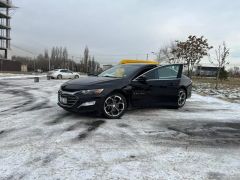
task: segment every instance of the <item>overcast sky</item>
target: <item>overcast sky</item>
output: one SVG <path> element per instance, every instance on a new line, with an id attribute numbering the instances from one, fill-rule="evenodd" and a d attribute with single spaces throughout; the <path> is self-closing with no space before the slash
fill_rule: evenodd
<path id="1" fill-rule="evenodd" d="M 32 55 L 16 48 L 14 46 L 20 47 L 37 54 L 42 52 L 46 48 L 50 48 L 53 46 L 66 46 L 70 54 L 76 57 L 82 56 L 85 45 L 89 46 L 90 52 L 101 63 L 116 63 L 123 58 L 146 58 L 146 53 L 156 52 L 161 47 L 166 45 L 175 40 L 185 40 L 190 34 L 199 36 L 203 35 L 209 39 L 210 45 L 216 46 L 225 40 L 231 51 L 231 55 L 230 59 L 232 64 L 240 64 L 240 1 L 236 0 L 203 0 L 199 1 L 195 0 L 132 0 L 66 0 L 12 0 L 14 4 L 19 8 L 12 12 L 12 54 Z M 154 54 L 149 57 L 154 59 Z"/>

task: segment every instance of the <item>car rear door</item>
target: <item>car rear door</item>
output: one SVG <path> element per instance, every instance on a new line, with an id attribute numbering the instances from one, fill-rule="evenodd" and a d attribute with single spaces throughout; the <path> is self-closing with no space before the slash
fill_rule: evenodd
<path id="1" fill-rule="evenodd" d="M 183 65 L 179 64 L 174 64 L 172 65 L 161 66 L 144 73 L 143 75 L 146 79 L 146 81 L 139 82 L 137 77 L 133 82 L 133 99 L 133 103 L 137 105 L 140 104 L 146 106 L 156 106 L 165 104 L 169 104 L 176 100 L 177 95 L 181 78 L 182 71 Z"/>

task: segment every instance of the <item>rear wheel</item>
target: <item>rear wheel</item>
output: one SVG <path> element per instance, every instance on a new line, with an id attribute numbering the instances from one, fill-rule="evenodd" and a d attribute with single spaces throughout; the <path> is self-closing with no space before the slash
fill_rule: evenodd
<path id="1" fill-rule="evenodd" d="M 62 79 L 62 75 L 59 74 L 57 77 L 57 79 Z"/>
<path id="2" fill-rule="evenodd" d="M 178 92 L 177 103 L 177 108 L 180 108 L 184 106 L 186 101 L 187 97 L 186 91 L 182 88 L 181 89 L 180 88 Z"/>
<path id="3" fill-rule="evenodd" d="M 124 113 L 126 109 L 127 104 L 126 101 L 125 97 L 122 94 L 118 93 L 114 93 L 107 96 L 107 97 L 104 101 L 102 109 L 102 112 L 104 116 L 110 119 L 116 119 L 121 117 Z"/>
<path id="4" fill-rule="evenodd" d="M 74 76 L 75 80 L 76 79 L 80 77 L 77 75 Z"/>

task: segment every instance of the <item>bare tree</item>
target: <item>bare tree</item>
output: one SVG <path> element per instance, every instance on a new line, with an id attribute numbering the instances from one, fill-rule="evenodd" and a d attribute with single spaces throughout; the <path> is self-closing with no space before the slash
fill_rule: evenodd
<path id="1" fill-rule="evenodd" d="M 173 50 L 172 54 L 173 52 L 177 58 L 183 60 L 187 64 L 188 76 L 190 77 L 192 76 L 192 72 L 195 64 L 199 64 L 199 63 L 204 56 L 208 55 L 209 48 L 210 49 L 214 47 L 208 45 L 207 39 L 203 39 L 205 38 L 202 36 L 199 38 L 195 36 L 191 36 L 191 34 L 186 41 L 176 41 L 177 45 L 177 47 Z"/>
<path id="2" fill-rule="evenodd" d="M 68 52 L 66 47 L 65 47 L 62 52 L 62 55 L 63 67 L 66 68 L 66 62 L 68 59 Z"/>
<path id="3" fill-rule="evenodd" d="M 216 48 L 215 51 L 215 57 L 213 61 L 210 57 L 209 59 L 210 63 L 217 67 L 219 69 L 217 70 L 216 83 L 215 88 L 218 89 L 219 80 L 219 76 L 222 68 L 223 68 L 231 62 L 227 61 L 227 56 L 228 58 L 230 51 L 229 53 L 230 49 L 226 47 L 226 43 L 224 41 L 223 44 L 218 46 L 217 50 Z"/>
<path id="4" fill-rule="evenodd" d="M 57 47 L 57 46 L 52 48 L 50 54 L 46 48 L 43 54 L 39 54 L 36 58 L 32 59 L 32 58 L 18 56 L 14 56 L 11 58 L 27 65 L 28 65 L 28 70 L 33 71 L 37 68 L 38 69 L 40 69 L 44 71 L 48 71 L 53 68 L 70 68 L 73 70 L 78 70 L 81 72 L 90 73 L 94 74 L 100 71 L 101 71 L 100 64 L 95 60 L 94 56 L 90 56 L 88 48 L 86 46 L 84 53 L 84 57 L 80 60 L 79 64 L 75 62 L 73 56 L 71 60 L 69 57 L 68 51 L 66 47 Z"/>
<path id="5" fill-rule="evenodd" d="M 181 61 L 183 60 L 176 56 L 175 50 L 177 47 L 176 43 L 175 42 L 171 42 L 170 44 L 165 46 L 161 48 L 160 49 L 158 53 L 156 54 L 157 58 L 157 61 L 160 62 L 166 62 L 170 64 L 178 63 L 183 62 Z"/>
<path id="6" fill-rule="evenodd" d="M 235 66 L 229 70 L 230 75 L 233 77 L 239 77 L 240 75 L 240 68 L 236 66 Z"/>
<path id="7" fill-rule="evenodd" d="M 89 54 L 89 50 L 87 46 L 86 45 L 84 52 L 83 60 L 84 68 L 84 72 L 87 73 L 88 73 L 88 66 Z"/>
<path id="8" fill-rule="evenodd" d="M 50 72 L 51 68 L 51 62 L 49 56 L 48 51 L 46 48 L 44 51 L 44 58 L 47 62 L 48 60 L 48 69 Z"/>

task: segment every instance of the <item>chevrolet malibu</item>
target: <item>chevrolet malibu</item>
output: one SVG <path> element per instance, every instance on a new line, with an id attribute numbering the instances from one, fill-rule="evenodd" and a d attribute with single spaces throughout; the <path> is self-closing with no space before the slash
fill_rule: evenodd
<path id="1" fill-rule="evenodd" d="M 160 65 L 148 64 L 121 64 L 113 67 L 96 76 L 92 76 L 68 81 L 62 85 L 58 93 L 58 105 L 67 111 L 76 112 L 96 111 L 107 118 L 118 118 L 122 116 L 127 109 L 131 109 L 133 107 L 139 108 L 146 107 L 160 107 L 164 105 L 171 106 L 175 108 L 179 108 L 183 107 L 186 101 L 191 95 L 192 83 L 191 79 L 182 74 L 183 68 L 183 64 Z"/>

